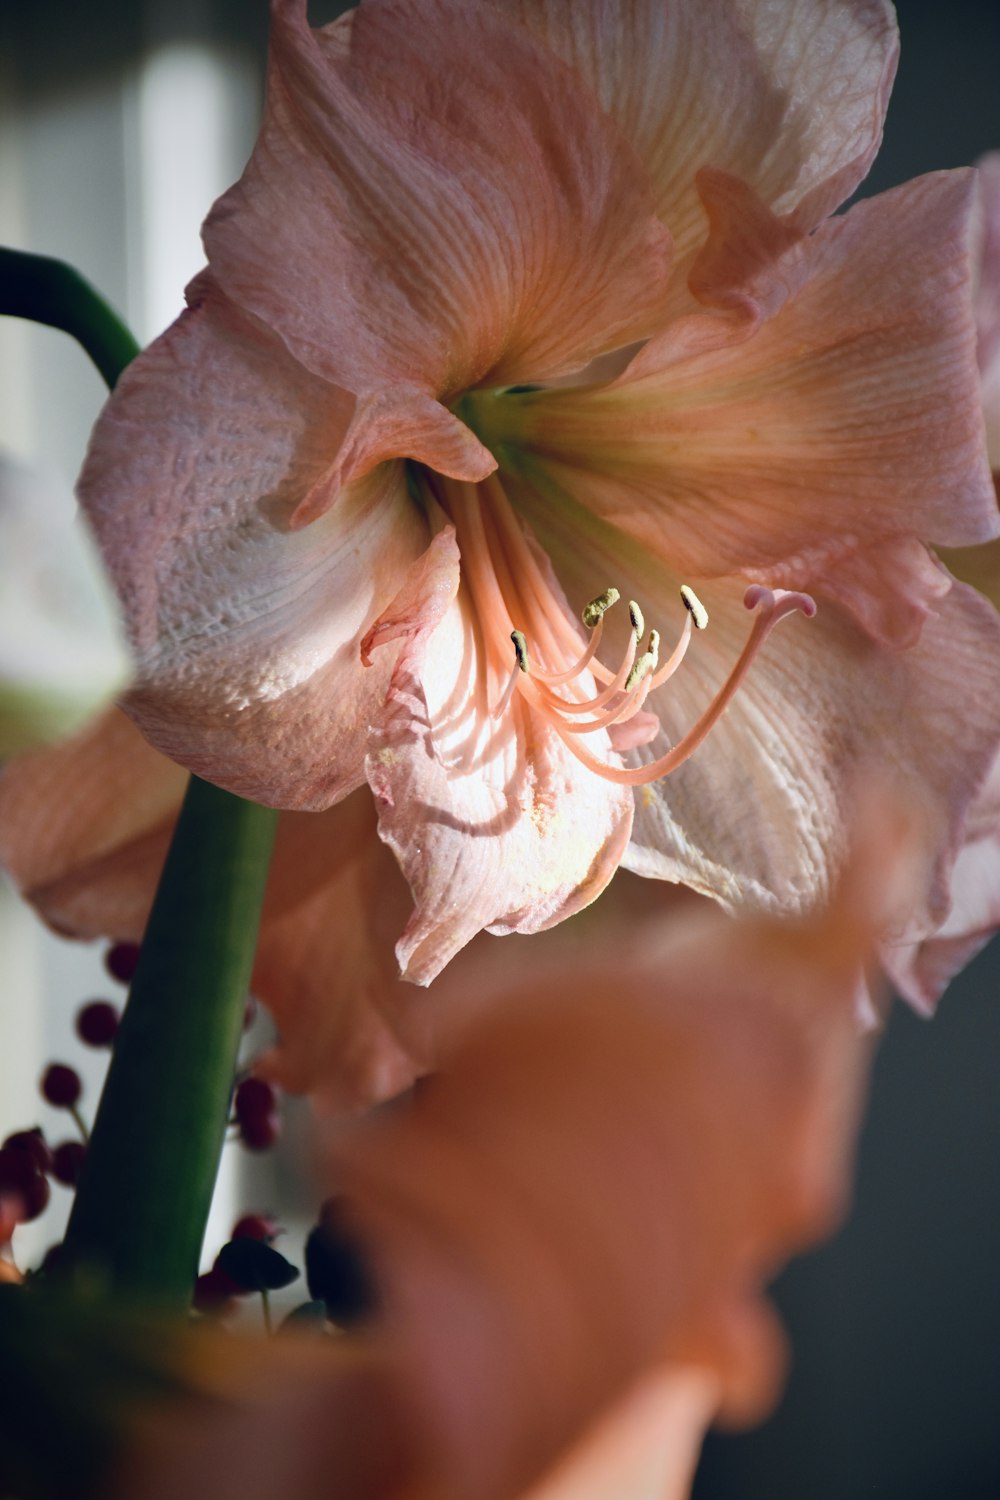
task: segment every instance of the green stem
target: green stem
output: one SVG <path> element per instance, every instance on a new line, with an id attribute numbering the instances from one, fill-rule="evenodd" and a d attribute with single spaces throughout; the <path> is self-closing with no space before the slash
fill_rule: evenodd
<path id="1" fill-rule="evenodd" d="M 0 247 L 0 314 L 12 315 L 58 328 L 75 337 L 89 355 L 109 386 L 113 387 L 122 370 L 139 352 L 139 347 L 130 331 L 90 284 L 74 268 L 59 260 Z"/>
<path id="2" fill-rule="evenodd" d="M 67 1232 L 66 1245 L 71 1263 L 89 1265 L 108 1279 L 112 1291 L 183 1308 L 190 1298 L 224 1136 L 276 815 L 192 776 L 157 893 L 92 1133 L 86 1164 Z"/>

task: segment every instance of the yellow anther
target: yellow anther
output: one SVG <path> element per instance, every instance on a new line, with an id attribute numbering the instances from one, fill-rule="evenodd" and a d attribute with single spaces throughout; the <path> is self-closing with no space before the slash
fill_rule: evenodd
<path id="1" fill-rule="evenodd" d="M 645 626 L 643 613 L 638 603 L 634 600 L 630 600 L 628 606 L 631 625 L 636 637 L 637 642 L 641 638 L 644 632 Z"/>
<path id="2" fill-rule="evenodd" d="M 593 629 L 606 611 L 620 599 L 620 593 L 618 589 L 612 586 L 589 602 L 582 611 L 582 619 L 585 626 L 589 629 Z"/>
<path id="3" fill-rule="evenodd" d="M 629 673 L 625 683 L 625 693 L 630 692 L 648 675 L 655 670 L 657 663 L 657 658 L 652 651 L 647 651 L 637 658 Z"/>
<path id="4" fill-rule="evenodd" d="M 527 647 L 525 636 L 521 631 L 515 629 L 511 633 L 511 639 L 514 645 L 518 665 L 521 671 L 527 673 L 529 669 Z"/>
<path id="5" fill-rule="evenodd" d="M 707 626 L 709 617 L 707 611 L 695 593 L 689 586 L 683 585 L 680 589 L 680 595 L 685 606 L 691 614 L 695 628 L 702 631 Z"/>

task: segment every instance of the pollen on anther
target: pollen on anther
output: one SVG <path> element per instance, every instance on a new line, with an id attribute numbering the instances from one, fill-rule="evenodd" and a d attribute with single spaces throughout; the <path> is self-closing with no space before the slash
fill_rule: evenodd
<path id="1" fill-rule="evenodd" d="M 511 639 L 514 645 L 517 663 L 521 671 L 527 673 L 529 668 L 526 638 L 522 632 L 516 629 L 511 632 Z"/>
<path id="2" fill-rule="evenodd" d="M 585 626 L 589 629 L 593 629 L 607 610 L 620 600 L 620 592 L 613 585 L 588 603 L 582 611 L 582 619 Z"/>
<path id="3" fill-rule="evenodd" d="M 707 611 L 693 590 L 688 585 L 682 585 L 680 589 L 681 598 L 685 606 L 692 616 L 693 623 L 696 629 L 701 630 L 706 628 L 709 618 Z"/>
<path id="4" fill-rule="evenodd" d="M 633 630 L 637 640 L 641 639 L 645 629 L 645 623 L 643 613 L 638 603 L 634 600 L 630 600 L 628 605 L 630 621 Z"/>

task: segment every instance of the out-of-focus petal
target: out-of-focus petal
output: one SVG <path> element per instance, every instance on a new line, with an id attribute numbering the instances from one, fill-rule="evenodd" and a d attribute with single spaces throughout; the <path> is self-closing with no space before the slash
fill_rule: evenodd
<path id="1" fill-rule="evenodd" d="M 71 735 L 125 686 L 132 669 L 118 612 L 90 536 L 73 515 L 73 499 L 55 481 L 32 474 L 0 454 L 0 757 L 21 752 L 34 744 Z"/>
<path id="2" fill-rule="evenodd" d="M 140 939 L 186 782 L 186 772 L 153 749 L 119 710 L 110 710 L 74 740 L 14 759 L 0 775 L 0 863 L 10 871 L 23 893 L 53 927 L 76 937 L 112 936 L 119 939 Z"/>
<path id="3" fill-rule="evenodd" d="M 451 418 L 429 398 L 449 398 L 471 385 L 539 377 L 584 365 L 593 355 L 651 332 L 666 284 L 670 238 L 653 214 L 647 186 L 629 147 L 564 64 L 491 7 L 471 0 L 371 0 L 333 27 L 310 30 L 304 0 L 274 0 L 266 122 L 244 177 L 216 206 L 205 225 L 205 242 L 213 275 L 233 298 L 272 328 L 310 369 L 364 398 L 376 397 L 387 428 L 364 439 L 365 464 L 402 453 L 461 479 L 483 478 L 483 451 L 470 437 L 464 453 L 442 463 L 435 446 Z M 409 402 L 423 391 L 426 442 L 414 409 L 395 429 L 392 404 Z"/>
<path id="4" fill-rule="evenodd" d="M 374 719 L 366 770 L 378 806 L 380 834 L 394 851 L 413 893 L 416 909 L 396 949 L 405 977 L 426 985 L 481 927 L 500 933 L 539 931 L 572 914 L 597 896 L 614 874 L 627 844 L 632 816 L 632 794 L 591 775 L 566 749 L 554 731 L 515 694 L 502 716 L 491 718 L 486 667 L 474 611 L 464 588 L 458 587 L 459 559 L 453 531 L 448 527 L 431 545 L 441 562 L 416 564 L 405 594 L 412 618 L 396 663 L 385 704 Z M 441 569 L 451 566 L 452 600 L 440 581 Z"/>
<path id="5" fill-rule="evenodd" d="M 854 986 L 875 937 L 882 872 L 856 872 L 830 912 L 799 928 L 733 923 L 714 912 L 677 938 L 639 923 L 626 950 L 580 951 L 557 983 L 536 982 L 471 1026 L 442 1069 L 389 1117 L 370 1120 L 337 1148 L 335 1170 L 377 1263 L 393 1335 L 401 1341 L 400 1398 L 409 1405 L 413 1438 L 444 1495 L 487 1499 L 519 1493 L 645 1370 L 672 1361 L 711 1371 L 720 1382 L 723 1409 L 732 1419 L 758 1419 L 774 1399 L 783 1361 L 779 1331 L 757 1289 L 781 1258 L 830 1229 L 843 1208 L 866 1051 L 854 1023 Z"/>
<path id="6" fill-rule="evenodd" d="M 695 173 L 706 165 L 741 176 L 777 214 L 796 211 L 802 228 L 810 229 L 849 195 L 866 173 L 878 147 L 899 44 L 892 6 L 881 0 L 700 0 L 695 4 L 665 4 L 660 0 L 497 0 L 505 12 L 514 13 L 588 81 L 603 106 L 622 128 L 651 177 L 658 211 L 674 237 L 679 263 L 685 268 L 704 233 L 704 218 L 694 185 Z"/>
<path id="7" fill-rule="evenodd" d="M 748 303 L 768 310 L 761 323 L 745 308 L 728 319 L 695 315 L 646 347 L 620 379 L 607 387 L 474 398 L 476 426 L 489 441 L 516 435 L 531 451 L 512 459 L 540 485 L 554 484 L 658 554 L 673 569 L 700 579 L 732 572 L 777 586 L 835 593 L 876 635 L 911 641 L 941 588 L 934 568 L 914 565 L 919 538 L 944 543 L 979 542 L 996 535 L 1000 524 L 983 448 L 969 293 L 968 223 L 973 179 L 959 172 L 922 178 L 824 225 L 743 289 Z M 906 567 L 897 567 L 900 545 L 910 548 Z M 884 276 L 887 256 L 899 267 L 891 279 Z"/>
<path id="8" fill-rule="evenodd" d="M 667 1367 L 643 1378 L 611 1411 L 603 1416 L 583 1438 L 523 1500 L 687 1500 L 703 1436 L 718 1402 L 717 1384 L 709 1374 Z"/>
<path id="9" fill-rule="evenodd" d="M 353 405 L 350 399 L 304 371 L 271 339 L 205 285 L 203 300 L 128 368 L 97 425 L 80 482 L 81 499 L 97 531 L 124 606 L 137 657 L 138 678 L 126 708 L 155 745 L 199 774 L 253 799 L 283 806 L 325 806 L 360 782 L 366 724 L 387 683 L 389 661 L 363 672 L 357 653 L 362 632 L 395 592 L 408 564 L 426 546 L 426 526 L 409 497 L 399 467 L 391 465 L 345 489 L 337 506 L 304 532 L 291 528 L 292 513 L 335 459 Z"/>

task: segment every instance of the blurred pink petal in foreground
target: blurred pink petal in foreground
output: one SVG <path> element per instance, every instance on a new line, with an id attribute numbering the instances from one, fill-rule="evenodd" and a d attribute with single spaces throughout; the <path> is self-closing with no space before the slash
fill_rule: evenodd
<path id="1" fill-rule="evenodd" d="M 959 825 L 1000 740 L 1000 705 L 986 689 L 1000 637 L 996 613 L 939 568 L 925 544 L 974 545 L 998 533 L 978 408 L 970 286 L 971 173 L 936 173 L 833 216 L 867 171 L 878 146 L 898 49 L 893 11 L 883 0 L 510 0 L 368 0 L 332 25 L 311 29 L 303 0 L 274 0 L 267 99 L 261 134 L 243 177 L 210 211 L 204 234 L 208 266 L 189 288 L 189 310 L 126 371 L 94 432 L 79 489 L 123 597 L 140 671 L 126 708 L 154 745 L 203 776 L 284 809 L 324 810 L 366 782 L 413 899 L 395 950 L 405 978 L 427 985 L 478 931 L 537 933 L 597 897 L 618 867 L 689 885 L 733 908 L 801 912 L 827 895 L 841 861 L 856 769 L 876 743 L 910 796 L 927 807 L 925 867 L 908 930 L 924 934 L 941 921 Z M 693 631 L 678 589 L 691 584 L 708 608 L 708 628 Z M 584 626 L 579 611 L 612 585 L 622 601 Z M 629 595 L 643 606 L 650 631 L 628 620 Z"/>
<path id="2" fill-rule="evenodd" d="M 384 1311 L 365 1328 L 305 1354 L 310 1372 L 291 1385 L 264 1355 L 242 1367 L 240 1401 L 176 1424 L 162 1417 L 153 1450 L 134 1454 L 129 1493 L 149 1499 L 190 1493 L 194 1475 L 219 1500 L 295 1491 L 296 1495 L 484 1500 L 659 1500 L 684 1495 L 707 1421 L 757 1422 L 777 1399 L 785 1362 L 784 1338 L 761 1289 L 785 1258 L 829 1233 L 844 1213 L 870 1044 L 855 1027 L 855 993 L 872 955 L 896 852 L 890 838 L 863 849 L 829 910 L 801 924 L 736 923 L 708 910 L 677 940 L 654 921 L 637 921 L 631 941 L 567 960 L 558 983 L 528 981 L 465 1028 L 438 1072 L 392 1110 L 356 1124 L 330 1144 L 331 1181 L 344 1196 L 380 1284 Z"/>

